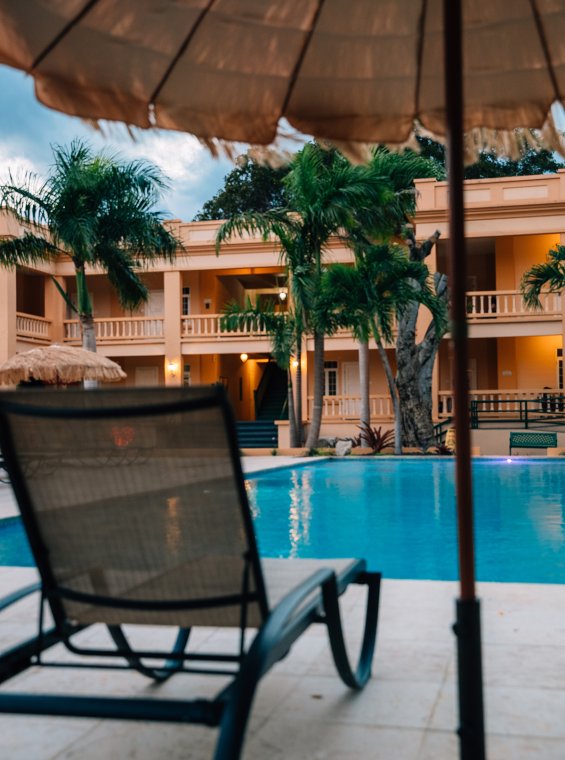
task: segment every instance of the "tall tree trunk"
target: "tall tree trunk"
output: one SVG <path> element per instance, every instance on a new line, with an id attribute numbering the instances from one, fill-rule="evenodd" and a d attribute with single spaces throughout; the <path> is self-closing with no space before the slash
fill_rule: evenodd
<path id="1" fill-rule="evenodd" d="M 410 305 L 398 320 L 398 334 L 396 347 L 397 369 L 396 383 L 400 400 L 402 436 L 405 446 L 417 446 L 425 450 L 433 443 L 432 392 L 432 374 L 435 361 L 443 335 L 437 333 L 435 325 L 431 322 L 423 339 L 418 345 L 416 341 L 416 323 L 420 304 L 416 303 Z M 447 285 L 447 278 L 437 272 L 434 278 L 436 295 L 446 300 L 448 296 Z"/>
<path id="2" fill-rule="evenodd" d="M 398 319 L 398 333 L 396 345 L 397 377 L 396 384 L 400 403 L 402 440 L 405 446 L 412 446 L 427 449 L 433 441 L 432 396 L 432 376 L 435 359 L 444 333 L 438 335 L 433 321 L 428 327 L 423 340 L 417 345 L 416 340 L 416 327 L 420 304 L 413 302 Z M 418 244 L 412 231 L 408 231 L 407 237 L 410 259 L 414 261 L 423 261 L 431 252 L 439 237 L 439 232 L 435 232 L 428 240 Z M 434 281 L 436 295 L 447 302 L 448 296 L 446 276 L 435 272 Z"/>
<path id="3" fill-rule="evenodd" d="M 95 328 L 92 310 L 92 305 L 86 282 L 86 277 L 84 264 L 80 262 L 75 262 L 75 274 L 77 289 L 77 309 L 81 328 L 82 342 L 82 347 L 86 350 L 96 352 L 96 341 Z"/>
<path id="4" fill-rule="evenodd" d="M 393 408 L 394 420 L 394 432 L 395 436 L 394 445 L 395 454 L 398 455 L 402 454 L 402 436 L 400 416 L 400 405 L 394 375 L 385 349 L 380 339 L 378 330 L 375 323 L 373 329 L 374 339 L 383 365 Z"/>
<path id="5" fill-rule="evenodd" d="M 79 317 L 81 327 L 82 339 L 82 347 L 86 350 L 96 352 L 96 340 L 94 320 L 93 316 L 80 314 Z"/>
<path id="6" fill-rule="evenodd" d="M 296 358 L 297 362 L 295 382 L 296 396 L 295 410 L 296 426 L 298 446 L 302 446 L 304 439 L 303 430 L 302 390 L 302 334 L 297 335 L 296 352 Z"/>
<path id="7" fill-rule="evenodd" d="M 290 366 L 287 370 L 287 402 L 289 421 L 289 435 L 290 447 L 293 448 L 300 446 L 297 427 L 294 401 L 291 371 Z"/>
<path id="8" fill-rule="evenodd" d="M 313 409 L 308 436 L 305 444 L 307 448 L 312 448 L 316 447 L 320 434 L 323 404 L 324 386 L 324 333 L 316 331 L 314 334 L 314 388 Z"/>
<path id="9" fill-rule="evenodd" d="M 369 345 L 367 340 L 360 340 L 358 349 L 359 361 L 360 395 L 361 395 L 360 410 L 361 441 L 363 445 L 368 446 L 369 442 L 368 436 L 365 431 L 369 428 L 371 423 L 370 412 L 369 383 Z"/>

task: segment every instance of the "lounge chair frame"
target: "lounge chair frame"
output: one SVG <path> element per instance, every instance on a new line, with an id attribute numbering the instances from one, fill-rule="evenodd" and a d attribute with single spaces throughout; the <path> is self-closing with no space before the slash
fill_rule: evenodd
<path id="1" fill-rule="evenodd" d="M 231 682 L 212 699 L 153 699 L 0 692 L 0 713 L 48 715 L 202 724 L 221 727 L 215 753 L 215 760 L 237 760 L 241 755 L 249 716 L 257 684 L 270 668 L 288 654 L 294 642 L 314 623 L 326 624 L 331 650 L 338 674 L 347 686 L 355 690 L 362 689 L 369 678 L 376 640 L 381 574 L 367 571 L 364 560 L 357 561 L 338 577 L 331 568 L 318 570 L 288 594 L 274 608 L 269 608 L 251 515 L 246 494 L 232 413 L 224 389 L 211 388 L 205 398 L 178 400 L 143 408 L 135 403 L 135 391 L 131 392 L 132 402 L 129 407 L 76 409 L 34 406 L 26 407 L 25 400 L 14 396 L 0 398 L 0 442 L 41 580 L 0 600 L 0 612 L 32 594 L 39 594 L 38 635 L 0 654 L 0 684 L 35 665 L 98 669 L 135 670 L 160 683 L 174 674 L 197 672 L 233 676 Z M 171 610 L 224 606 L 234 599 L 214 598 L 203 600 L 146 600 L 116 599 L 93 594 L 82 595 L 59 586 L 52 572 L 36 520 L 23 469 L 14 452 L 11 430 L 10 412 L 52 417 L 117 417 L 122 418 L 201 408 L 207 404 L 221 407 L 247 538 L 246 570 L 242 590 L 237 600 L 240 605 L 240 645 L 237 654 L 186 652 L 191 629 L 180 627 L 172 651 L 139 650 L 131 647 L 120 625 L 106 625 L 116 649 L 83 648 L 72 639 L 88 626 L 69 622 L 61 600 L 84 596 L 90 604 L 150 610 Z M 338 598 L 350 583 L 368 586 L 367 603 L 363 639 L 357 665 L 352 669 L 345 646 Z M 71 662 L 45 662 L 41 654 L 59 643 L 75 654 L 124 659 L 126 664 Z M 249 648 L 245 649 L 245 634 L 248 629 L 246 609 L 251 599 L 258 603 L 264 620 Z M 55 625 L 45 631 L 44 612 L 46 603 L 50 608 Z M 193 665 L 211 661 L 223 667 L 210 669 Z M 249 592 L 248 581 L 250 574 L 254 577 L 256 593 Z M 147 661 L 165 660 L 165 664 L 151 665 Z"/>

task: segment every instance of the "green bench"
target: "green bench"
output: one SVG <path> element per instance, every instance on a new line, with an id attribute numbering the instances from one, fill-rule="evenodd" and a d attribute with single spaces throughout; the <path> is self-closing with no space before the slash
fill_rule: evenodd
<path id="1" fill-rule="evenodd" d="M 509 453 L 511 454 L 513 448 L 548 448 L 557 446 L 557 433 L 553 432 L 510 432 L 510 442 Z"/>

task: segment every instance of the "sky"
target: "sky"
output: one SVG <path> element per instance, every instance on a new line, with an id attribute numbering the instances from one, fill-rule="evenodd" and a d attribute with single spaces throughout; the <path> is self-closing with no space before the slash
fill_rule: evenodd
<path id="1" fill-rule="evenodd" d="M 123 126 L 111 124 L 101 133 L 79 119 L 67 116 L 43 106 L 35 98 L 32 79 L 19 71 L 0 65 L 0 92 L 2 97 L 0 111 L 0 184 L 6 181 L 9 170 L 16 178 L 29 170 L 45 178 L 52 162 L 51 146 L 55 144 L 68 145 L 74 137 L 85 139 L 95 150 L 104 149 L 120 154 L 125 159 L 143 158 L 157 164 L 170 181 L 171 189 L 163 196 L 160 207 L 170 217 L 190 221 L 202 207 L 203 203 L 214 195 L 222 186 L 224 177 L 234 166 L 228 159 L 213 159 L 206 149 L 193 136 L 158 130 L 146 132 L 137 129 L 135 141 Z"/>

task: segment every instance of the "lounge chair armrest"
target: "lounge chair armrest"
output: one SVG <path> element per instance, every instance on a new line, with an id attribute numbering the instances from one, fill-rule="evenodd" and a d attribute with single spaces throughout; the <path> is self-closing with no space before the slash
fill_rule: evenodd
<path id="1" fill-rule="evenodd" d="M 289 650 L 286 642 L 290 628 L 294 628 L 293 623 L 299 623 L 302 616 L 297 620 L 296 612 L 316 590 L 321 590 L 325 584 L 335 579 L 335 572 L 328 568 L 318 570 L 306 579 L 302 583 L 281 599 L 257 634 L 247 658 L 247 664 L 256 657 L 262 661 L 258 671 L 262 674 L 268 671 L 274 662 L 279 660 L 284 650 Z M 297 634 L 291 634 L 290 638 L 294 640 Z M 308 613 L 310 608 L 305 608 L 305 617 Z M 303 626 L 308 628 L 308 622 Z"/>
<path id="2" fill-rule="evenodd" d="M 329 581 L 335 576 L 334 571 L 328 567 L 318 570 L 308 577 L 299 585 L 281 599 L 272 611 L 264 627 L 281 628 L 290 621 L 294 613 L 307 598 L 315 591 Z"/>
<path id="3" fill-rule="evenodd" d="M 41 582 L 36 582 L 15 591 L 0 599 L 0 612 L 28 596 L 41 590 Z"/>

